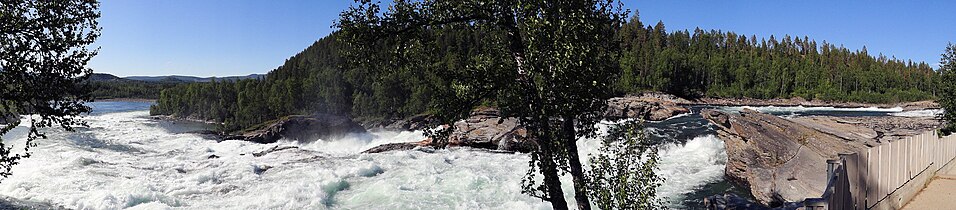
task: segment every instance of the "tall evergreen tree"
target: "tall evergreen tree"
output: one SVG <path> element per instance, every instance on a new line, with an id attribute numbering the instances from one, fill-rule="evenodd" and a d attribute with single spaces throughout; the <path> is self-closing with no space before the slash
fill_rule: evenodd
<path id="1" fill-rule="evenodd" d="M 940 93 L 939 102 L 941 106 L 945 111 L 941 117 L 946 125 L 942 130 L 943 135 L 948 135 L 956 132 L 956 45 L 949 43 L 941 56 L 940 69 L 941 76 L 939 85 L 940 89 Z"/>

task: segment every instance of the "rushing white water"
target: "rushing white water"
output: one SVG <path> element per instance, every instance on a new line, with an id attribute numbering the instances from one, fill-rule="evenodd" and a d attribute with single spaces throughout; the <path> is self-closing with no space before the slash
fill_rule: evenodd
<path id="1" fill-rule="evenodd" d="M 761 106 L 757 107 L 745 106 L 728 106 L 719 108 L 723 110 L 734 111 L 740 111 L 744 109 L 750 109 L 765 113 L 781 113 L 804 112 L 816 111 L 825 112 L 886 112 L 890 113 L 895 112 L 902 112 L 903 108 L 899 107 L 889 108 L 869 107 L 861 108 L 848 108 L 826 107 L 815 107 L 793 106 L 783 106 L 779 107 L 775 106 Z"/>
<path id="2" fill-rule="evenodd" d="M 920 110 L 906 111 L 895 113 L 891 113 L 889 114 L 893 116 L 910 117 L 936 117 L 943 113 L 945 111 L 942 109 L 928 109 L 924 110 Z"/>
<path id="3" fill-rule="evenodd" d="M 90 127 L 74 133 L 51 131 L 47 140 L 39 140 L 33 156 L 14 168 L 14 175 L 0 182 L 0 194 L 21 199 L 44 202 L 76 209 L 163 209 L 179 207 L 189 209 L 550 209 L 550 205 L 520 193 L 520 180 L 527 170 L 528 155 L 523 154 L 504 154 L 462 149 L 427 151 L 397 151 L 378 154 L 360 154 L 362 150 L 386 143 L 422 140 L 422 132 L 379 132 L 305 144 L 290 142 L 261 144 L 239 141 L 218 142 L 204 139 L 197 135 L 172 133 L 158 125 L 158 121 L 146 118 L 147 111 L 134 111 L 87 116 Z M 722 142 L 711 136 L 701 136 L 681 145 L 666 145 L 661 152 L 661 175 L 668 179 L 660 189 L 660 195 L 678 208 L 682 195 L 721 179 L 726 159 Z M 583 140 L 578 142 L 585 154 L 596 151 L 600 143 L 596 140 Z M 23 143 L 22 127 L 4 136 L 8 143 Z M 563 177 L 568 200 L 573 202 L 569 177 Z"/>

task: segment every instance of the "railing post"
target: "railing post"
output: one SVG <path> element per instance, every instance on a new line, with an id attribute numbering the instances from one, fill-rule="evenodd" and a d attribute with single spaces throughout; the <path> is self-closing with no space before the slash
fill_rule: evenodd
<path id="1" fill-rule="evenodd" d="M 837 164 L 839 164 L 839 159 L 829 159 L 825 162 L 827 162 L 827 183 L 833 182 L 832 181 L 834 175 L 834 171 Z"/>

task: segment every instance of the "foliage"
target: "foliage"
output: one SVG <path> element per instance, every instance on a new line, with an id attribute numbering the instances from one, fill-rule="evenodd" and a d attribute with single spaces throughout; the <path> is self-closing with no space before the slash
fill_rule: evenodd
<path id="1" fill-rule="evenodd" d="M 941 131 L 945 136 L 956 132 L 956 45 L 949 43 L 941 56 L 940 69 L 941 74 L 940 85 L 940 96 L 938 102 L 945 111 L 941 117 L 945 124 L 945 126 Z"/>
<path id="2" fill-rule="evenodd" d="M 20 159 L 30 157 L 30 148 L 35 146 L 34 139 L 47 137 L 38 129 L 56 125 L 71 132 L 74 126 L 86 124 L 75 117 L 91 109 L 83 104 L 91 99 L 91 90 L 86 78 L 93 72 L 85 65 L 99 51 L 86 48 L 100 36 L 100 29 L 97 20 L 100 16 L 98 9 L 99 3 L 94 0 L 48 1 L 18 0 L 4 0 L 0 6 L 0 116 L 14 115 L 19 114 L 28 116 L 30 126 L 23 154 L 12 154 L 12 147 L 4 144 L 9 142 L 0 141 L 0 176 L 6 177 L 11 175 L 11 169 Z M 20 124 L 20 118 L 0 128 L 0 135 L 8 132 Z"/>
<path id="3" fill-rule="evenodd" d="M 590 158 L 591 169 L 587 173 L 590 196 L 600 209 L 661 209 L 666 208 L 663 201 L 656 196 L 657 188 L 663 183 L 664 178 L 658 176 L 655 172 L 659 160 L 657 142 L 651 142 L 644 132 L 643 127 L 639 121 L 628 121 L 612 126 L 608 133 L 599 152 Z"/>

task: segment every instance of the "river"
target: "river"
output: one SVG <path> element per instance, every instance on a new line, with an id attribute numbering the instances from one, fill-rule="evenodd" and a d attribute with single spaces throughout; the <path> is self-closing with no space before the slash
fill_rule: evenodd
<path id="1" fill-rule="evenodd" d="M 529 157 L 525 154 L 494 153 L 463 148 L 431 151 L 399 151 L 376 154 L 360 154 L 366 149 L 386 143 L 417 141 L 423 139 L 422 132 L 375 132 L 307 143 L 281 141 L 273 144 L 261 144 L 239 141 L 216 142 L 185 132 L 205 128 L 201 123 L 159 120 L 148 117 L 149 102 L 96 102 L 90 104 L 94 111 L 83 118 L 89 123 L 89 128 L 78 128 L 76 132 L 65 132 L 58 129 L 48 130 L 49 139 L 38 140 L 32 156 L 13 168 L 14 175 L 0 181 L 0 195 L 36 202 L 42 202 L 74 209 L 165 209 L 172 208 L 199 209 L 551 209 L 549 204 L 520 193 L 520 180 L 527 170 Z M 725 181 L 723 173 L 726 156 L 723 143 L 714 136 L 714 128 L 697 114 L 704 106 L 691 107 L 693 113 L 646 124 L 652 138 L 662 142 L 660 175 L 667 179 L 659 189 L 659 196 L 675 209 L 699 208 L 702 197 L 720 193 L 732 193 L 747 196 L 747 191 Z M 922 114 L 905 112 L 898 109 L 852 109 L 785 107 L 750 107 L 763 112 L 784 116 L 813 115 L 844 115 L 857 116 Z M 23 145 L 26 127 L 25 123 L 2 137 L 7 145 Z M 583 155 L 598 151 L 600 140 L 584 139 L 577 142 Z M 569 177 L 562 177 L 567 199 L 573 201 Z M 717 107 L 726 110 L 738 110 L 744 107 Z"/>

